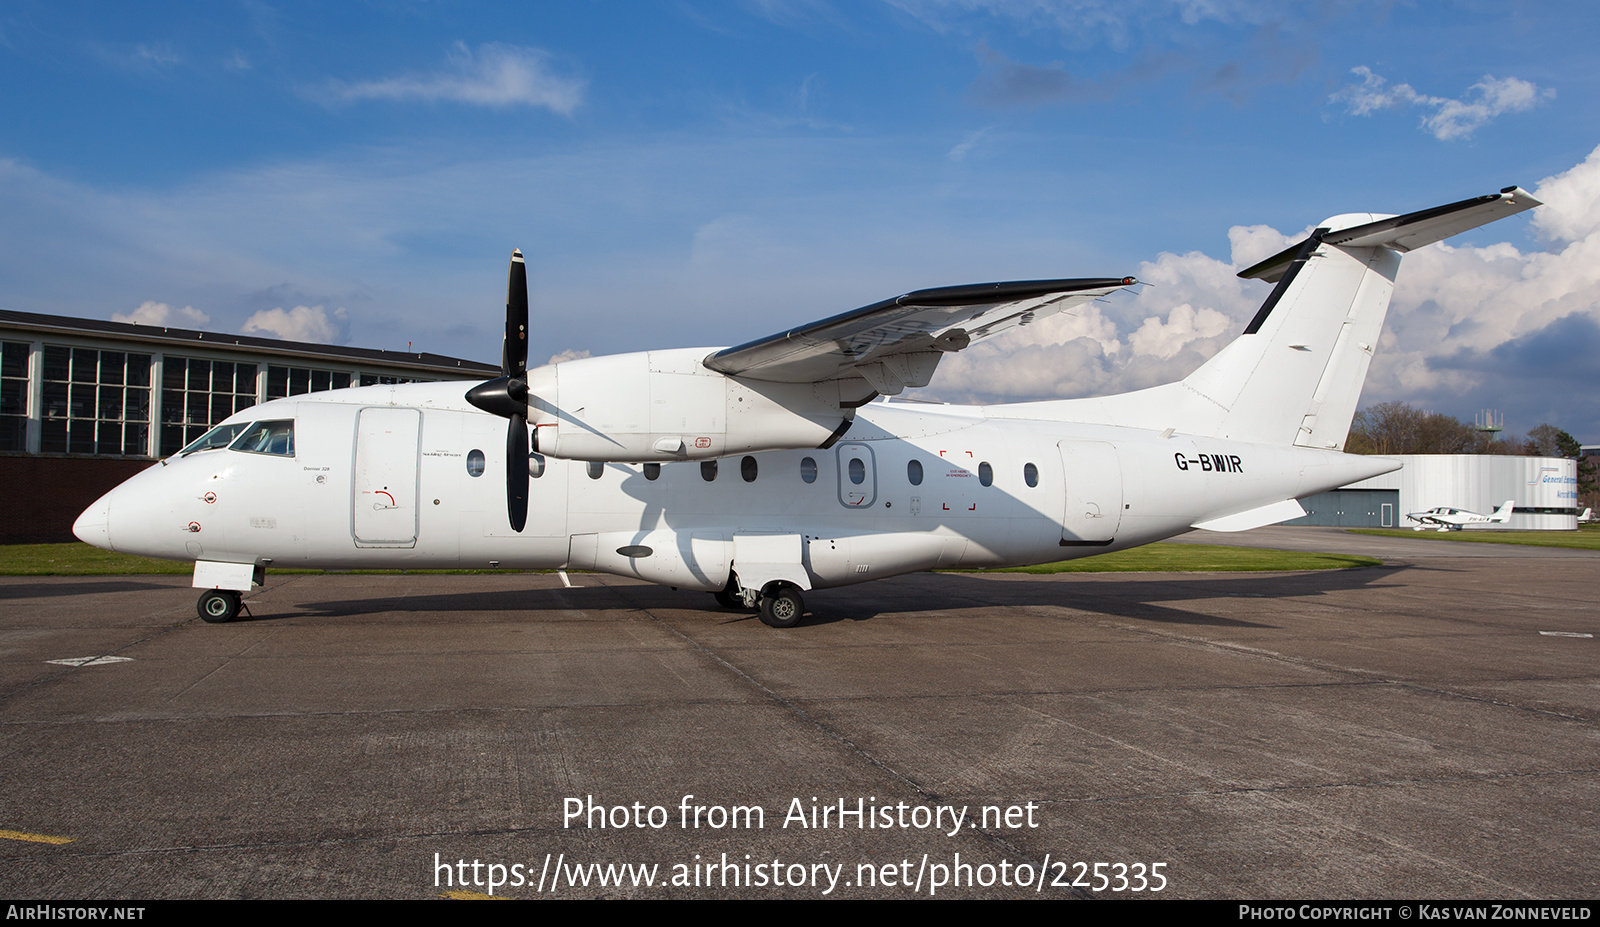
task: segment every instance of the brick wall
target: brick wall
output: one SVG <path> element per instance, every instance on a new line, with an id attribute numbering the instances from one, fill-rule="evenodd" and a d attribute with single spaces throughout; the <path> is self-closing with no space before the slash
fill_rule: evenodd
<path id="1" fill-rule="evenodd" d="M 102 495 L 140 471 L 155 464 L 149 460 L 82 457 L 49 457 L 25 455 L 0 455 L 0 543 L 31 543 L 73 541 L 72 524 L 85 508 Z"/>

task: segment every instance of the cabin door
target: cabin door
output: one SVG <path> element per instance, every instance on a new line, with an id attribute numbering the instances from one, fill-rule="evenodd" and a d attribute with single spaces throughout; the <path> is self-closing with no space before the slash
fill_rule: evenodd
<path id="1" fill-rule="evenodd" d="M 361 409 L 357 420 L 353 477 L 353 506 L 352 529 L 354 541 L 358 547 L 415 547 L 418 530 L 420 409 L 373 407 Z"/>

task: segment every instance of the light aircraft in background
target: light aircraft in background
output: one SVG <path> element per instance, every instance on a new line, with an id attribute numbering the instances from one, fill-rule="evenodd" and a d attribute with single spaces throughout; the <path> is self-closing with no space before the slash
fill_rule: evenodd
<path id="1" fill-rule="evenodd" d="M 1590 523 L 1594 520 L 1593 517 L 1592 508 L 1585 508 L 1582 513 L 1580 513 L 1577 519 L 1577 524 L 1586 524 Z"/>
<path id="2" fill-rule="evenodd" d="M 511 260 L 501 377 L 485 382 L 369 386 L 278 399 L 235 414 L 179 453 L 140 473 L 90 506 L 73 526 L 79 538 L 106 549 L 194 562 L 201 617 L 226 622 L 268 568 L 476 568 L 596 570 L 714 594 L 725 606 L 755 609 L 769 626 L 792 627 L 804 614 L 802 592 L 935 568 L 1014 566 L 1083 557 L 1149 543 L 1196 529 L 1241 531 L 1304 515 L 1297 499 L 1396 469 L 1397 460 L 1341 453 L 1382 325 L 1402 253 L 1541 204 L 1520 187 L 1493 194 L 1401 216 L 1350 214 L 1326 219 L 1307 239 L 1239 273 L 1276 284 L 1241 336 L 1180 382 L 1120 395 L 979 407 L 875 400 L 927 385 L 942 357 L 983 339 L 1077 307 L 1136 283 L 1132 277 L 1011 282 L 920 290 L 737 346 L 666 350 L 564 361 L 529 371 L 526 270 L 520 251 Z"/>
<path id="3" fill-rule="evenodd" d="M 1491 514 L 1484 515 L 1452 507 L 1435 507 L 1424 512 L 1408 513 L 1407 518 L 1418 523 L 1412 530 L 1421 531 L 1433 528 L 1441 532 L 1458 531 L 1467 525 L 1496 523 L 1507 523 L 1514 509 L 1513 500 L 1508 500 Z"/>

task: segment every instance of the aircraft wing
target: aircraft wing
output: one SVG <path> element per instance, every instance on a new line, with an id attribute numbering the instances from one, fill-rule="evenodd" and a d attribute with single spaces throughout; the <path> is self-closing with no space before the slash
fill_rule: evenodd
<path id="1" fill-rule="evenodd" d="M 864 379 L 879 393 L 894 394 L 907 387 L 926 386 L 941 355 L 960 350 L 977 341 L 1108 294 L 1136 282 L 1132 277 L 989 283 L 920 290 L 714 353 L 703 361 L 706 367 L 724 374 L 761 381 L 799 383 L 856 377 Z"/>

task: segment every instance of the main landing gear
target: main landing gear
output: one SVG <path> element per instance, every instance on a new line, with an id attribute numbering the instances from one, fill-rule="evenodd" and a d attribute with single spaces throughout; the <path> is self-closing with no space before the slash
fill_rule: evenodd
<path id="1" fill-rule="evenodd" d="M 769 582 L 759 593 L 739 587 L 736 579 L 730 579 L 728 587 L 713 594 L 720 606 L 731 609 L 756 608 L 763 623 L 771 627 L 783 629 L 794 627 L 799 624 L 804 614 L 804 604 L 800 589 L 792 584 L 781 581 Z"/>
<path id="2" fill-rule="evenodd" d="M 238 616 L 242 607 L 242 597 L 240 592 L 232 590 L 213 589 L 203 592 L 197 601 L 197 611 L 200 618 L 209 623 L 222 623 L 231 621 Z"/>

